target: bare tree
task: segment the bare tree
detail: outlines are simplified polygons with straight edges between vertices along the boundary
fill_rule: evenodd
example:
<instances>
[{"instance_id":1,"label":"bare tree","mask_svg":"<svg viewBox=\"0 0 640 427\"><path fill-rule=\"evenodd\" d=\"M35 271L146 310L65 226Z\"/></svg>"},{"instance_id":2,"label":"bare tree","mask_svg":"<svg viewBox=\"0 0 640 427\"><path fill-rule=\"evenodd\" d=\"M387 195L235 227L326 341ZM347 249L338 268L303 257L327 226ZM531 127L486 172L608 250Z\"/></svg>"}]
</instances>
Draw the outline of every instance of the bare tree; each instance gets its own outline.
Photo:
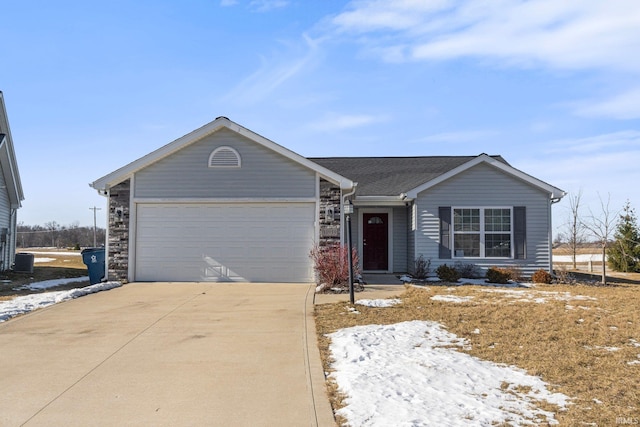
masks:
<instances>
[{"instance_id":1,"label":"bare tree","mask_svg":"<svg viewBox=\"0 0 640 427\"><path fill-rule=\"evenodd\" d=\"M44 224L45 228L51 232L51 247L57 247L56 240L60 226L56 221L51 221Z\"/></svg>"},{"instance_id":2,"label":"bare tree","mask_svg":"<svg viewBox=\"0 0 640 427\"><path fill-rule=\"evenodd\" d=\"M569 208L570 214L564 228L568 246L572 257L573 267L574 271L577 267L577 255L578 249L581 244L586 242L586 233L587 229L581 219L580 213L582 193L582 189L579 192L573 195L569 196Z\"/></svg>"},{"instance_id":3,"label":"bare tree","mask_svg":"<svg viewBox=\"0 0 640 427\"><path fill-rule=\"evenodd\" d=\"M602 277L601 281L603 285L607 285L606 276L606 256L608 244L611 236L615 228L615 225L617 214L611 212L610 207L610 194L609 194L605 203L600 195L599 196L601 211L599 216L595 216L590 209L590 215L587 222L584 222L583 225L593 236L600 243L602 252Z\"/></svg>"}]
</instances>

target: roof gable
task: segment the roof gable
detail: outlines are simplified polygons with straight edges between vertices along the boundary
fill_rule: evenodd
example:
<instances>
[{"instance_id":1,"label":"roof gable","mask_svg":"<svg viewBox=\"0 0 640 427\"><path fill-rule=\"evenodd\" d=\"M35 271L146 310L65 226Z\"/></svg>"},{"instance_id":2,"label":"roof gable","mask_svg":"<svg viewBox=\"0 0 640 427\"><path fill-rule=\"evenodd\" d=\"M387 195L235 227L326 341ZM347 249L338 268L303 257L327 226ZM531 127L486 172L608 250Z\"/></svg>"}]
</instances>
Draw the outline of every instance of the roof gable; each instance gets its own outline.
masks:
<instances>
[{"instance_id":1,"label":"roof gable","mask_svg":"<svg viewBox=\"0 0 640 427\"><path fill-rule=\"evenodd\" d=\"M486 163L514 177L522 180L549 193L551 198L560 198L564 196L565 192L510 166L502 156L490 156L484 153L478 156L438 156L416 157L361 157L311 158L316 162L349 178L357 184L357 196L364 197L377 197L416 198L418 193L442 182L480 163Z\"/></svg>"},{"instance_id":2,"label":"roof gable","mask_svg":"<svg viewBox=\"0 0 640 427\"><path fill-rule=\"evenodd\" d=\"M406 192L409 198L416 198L419 193L443 182L481 163L489 165L505 173L523 181L548 193L551 199L561 199L567 193L562 190L523 172L505 163L484 153L476 157L443 174L412 189Z\"/></svg>"},{"instance_id":3,"label":"roof gable","mask_svg":"<svg viewBox=\"0 0 640 427\"><path fill-rule=\"evenodd\" d=\"M99 191L104 191L130 177L137 172L216 132L224 128L237 133L260 145L273 151L297 163L314 171L325 178L336 183L343 189L349 189L353 187L353 182L345 177L314 162L265 138L260 135L241 126L225 117L219 117L213 121L140 158L93 182L89 185Z\"/></svg>"},{"instance_id":4,"label":"roof gable","mask_svg":"<svg viewBox=\"0 0 640 427\"><path fill-rule=\"evenodd\" d=\"M421 156L417 157L349 157L327 158L312 158L312 160L340 174L348 177L358 184L357 195L362 196L399 196L454 169L475 158L474 156ZM495 156L497 160L506 163L501 157Z\"/></svg>"}]
</instances>

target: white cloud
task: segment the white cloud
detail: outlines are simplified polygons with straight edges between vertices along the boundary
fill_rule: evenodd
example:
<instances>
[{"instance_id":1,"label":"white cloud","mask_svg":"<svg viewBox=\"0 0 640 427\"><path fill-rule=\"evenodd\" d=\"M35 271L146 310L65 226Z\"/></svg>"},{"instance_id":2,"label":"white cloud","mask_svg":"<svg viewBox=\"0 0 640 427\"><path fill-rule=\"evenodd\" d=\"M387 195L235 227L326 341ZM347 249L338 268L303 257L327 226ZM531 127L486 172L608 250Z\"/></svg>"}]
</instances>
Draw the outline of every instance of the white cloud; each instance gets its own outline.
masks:
<instances>
[{"instance_id":1,"label":"white cloud","mask_svg":"<svg viewBox=\"0 0 640 427\"><path fill-rule=\"evenodd\" d=\"M282 59L272 59L262 58L262 64L260 68L242 81L224 97L224 100L239 105L250 105L262 101L287 82L306 70L312 67L319 55L318 43L308 37L304 36L304 52L301 54L296 52L289 57Z\"/></svg>"},{"instance_id":2,"label":"white cloud","mask_svg":"<svg viewBox=\"0 0 640 427\"><path fill-rule=\"evenodd\" d=\"M401 0L397 1L383 0L375 0L373 1L360 1L352 2L346 11L338 15L333 19L333 23L342 29L348 31L366 32L380 30L406 30L417 27L423 23L424 15L438 11L449 6L452 2L448 0L434 0L430 1L418 0Z\"/></svg>"},{"instance_id":3,"label":"white cloud","mask_svg":"<svg viewBox=\"0 0 640 427\"><path fill-rule=\"evenodd\" d=\"M309 126L312 130L327 132L338 131L361 127L387 120L387 118L380 116L361 114L345 114L341 115L335 114L329 114L324 118L310 124Z\"/></svg>"},{"instance_id":4,"label":"white cloud","mask_svg":"<svg viewBox=\"0 0 640 427\"><path fill-rule=\"evenodd\" d=\"M581 190L583 194L582 200L584 212L592 210L596 213L600 210L600 196L606 199L610 195L612 212L618 211L628 199L636 207L640 206L640 187L634 183L640 182L640 131L634 130L622 131L582 138L557 140L546 143L536 150L536 154L524 152L519 158L508 158L514 166L570 193L576 193ZM554 223L556 227L562 226L566 212L564 208L568 203L565 199L558 207L554 208Z\"/></svg>"},{"instance_id":5,"label":"white cloud","mask_svg":"<svg viewBox=\"0 0 640 427\"><path fill-rule=\"evenodd\" d=\"M267 12L276 9L283 8L289 5L289 1L285 0L253 0L249 4L250 11L259 12Z\"/></svg>"},{"instance_id":6,"label":"white cloud","mask_svg":"<svg viewBox=\"0 0 640 427\"><path fill-rule=\"evenodd\" d=\"M508 65L526 66L547 66L560 69L577 69L594 68L640 72L640 56L635 54L640 48L640 11L635 0L621 0L614 2L591 0L572 2L552 0L533 0L524 2L515 0L489 0L481 2L474 0L435 0L431 1L409 0L371 0L352 2L346 11L333 18L333 23L339 32L372 33L383 30L393 32L382 37L369 34L361 39L367 51L380 53L386 60L445 60L464 57L492 58Z\"/></svg>"},{"instance_id":7,"label":"white cloud","mask_svg":"<svg viewBox=\"0 0 640 427\"><path fill-rule=\"evenodd\" d=\"M640 119L640 86L626 91L604 100L596 101L581 101L575 110L575 114L588 117L601 117L619 119Z\"/></svg>"},{"instance_id":8,"label":"white cloud","mask_svg":"<svg viewBox=\"0 0 640 427\"><path fill-rule=\"evenodd\" d=\"M330 19L329 33L336 37L356 42L366 56L392 63L415 62L437 62L472 58L486 65L521 69L539 69L555 71L586 71L614 82L637 80L640 72L640 10L636 0L618 0L614 1L590 0L573 1L541 0L354 0L346 6L345 10ZM640 118L640 88L632 88L623 93L624 85L618 85L618 93L610 92L599 99L585 99L569 104L568 108L579 116L627 120Z\"/></svg>"},{"instance_id":9,"label":"white cloud","mask_svg":"<svg viewBox=\"0 0 640 427\"><path fill-rule=\"evenodd\" d=\"M611 133L582 138L566 139L553 141L549 143L550 147L547 150L548 153L562 153L567 154L574 153L578 153L582 155L589 155L595 152L630 151L634 152L640 156L640 131L634 130L625 130ZM637 156L634 160L640 160Z\"/></svg>"}]
</instances>

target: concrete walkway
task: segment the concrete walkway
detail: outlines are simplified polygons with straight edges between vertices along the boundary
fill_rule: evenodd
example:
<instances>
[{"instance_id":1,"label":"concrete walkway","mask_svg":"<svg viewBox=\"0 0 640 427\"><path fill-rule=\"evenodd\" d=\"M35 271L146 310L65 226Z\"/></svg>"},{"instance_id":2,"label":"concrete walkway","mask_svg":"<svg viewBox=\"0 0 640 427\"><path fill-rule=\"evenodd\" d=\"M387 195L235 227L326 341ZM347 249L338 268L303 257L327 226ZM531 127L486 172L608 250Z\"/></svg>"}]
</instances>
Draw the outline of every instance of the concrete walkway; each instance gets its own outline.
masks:
<instances>
[{"instance_id":1,"label":"concrete walkway","mask_svg":"<svg viewBox=\"0 0 640 427\"><path fill-rule=\"evenodd\" d=\"M133 284L59 304L0 324L0 426L114 426L331 426L335 425L325 390L323 373L317 348L313 317L313 287L300 284L241 284L154 283Z\"/></svg>"},{"instance_id":2,"label":"concrete walkway","mask_svg":"<svg viewBox=\"0 0 640 427\"><path fill-rule=\"evenodd\" d=\"M364 290L360 292L356 292L354 295L354 301L356 302L362 299L385 299L398 297L406 291L405 285L375 285L366 285ZM347 293L343 293L339 294L315 294L315 304L326 304L340 302L350 302L350 295Z\"/></svg>"},{"instance_id":3,"label":"concrete walkway","mask_svg":"<svg viewBox=\"0 0 640 427\"><path fill-rule=\"evenodd\" d=\"M369 273L364 275L364 279L366 284L363 291L354 293L354 300L365 299L384 299L399 296L404 293L406 289L403 283L395 275L389 274L373 274ZM338 294L332 294L315 294L315 304L323 304L339 302L347 302L351 299L348 293Z\"/></svg>"}]
</instances>

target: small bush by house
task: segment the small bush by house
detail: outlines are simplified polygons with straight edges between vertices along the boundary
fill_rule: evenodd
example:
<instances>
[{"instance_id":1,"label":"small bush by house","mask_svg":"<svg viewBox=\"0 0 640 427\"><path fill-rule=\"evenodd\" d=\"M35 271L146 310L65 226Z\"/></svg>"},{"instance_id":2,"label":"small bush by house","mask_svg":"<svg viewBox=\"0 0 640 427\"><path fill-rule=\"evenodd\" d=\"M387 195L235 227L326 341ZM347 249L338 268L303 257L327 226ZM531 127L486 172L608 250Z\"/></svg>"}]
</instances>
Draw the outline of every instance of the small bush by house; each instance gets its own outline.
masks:
<instances>
[{"instance_id":1,"label":"small bush by house","mask_svg":"<svg viewBox=\"0 0 640 427\"><path fill-rule=\"evenodd\" d=\"M478 266L472 263L465 263L458 261L454 265L455 270L456 270L461 278L475 279L481 277L480 268L479 270Z\"/></svg>"},{"instance_id":2,"label":"small bush by house","mask_svg":"<svg viewBox=\"0 0 640 427\"><path fill-rule=\"evenodd\" d=\"M553 276L548 272L542 269L539 269L531 276L531 280L535 283L547 284L551 284L553 281Z\"/></svg>"},{"instance_id":3,"label":"small bush by house","mask_svg":"<svg viewBox=\"0 0 640 427\"><path fill-rule=\"evenodd\" d=\"M486 273L486 278L489 283L507 284L512 277L511 271L507 269L496 267L490 267Z\"/></svg>"},{"instance_id":4,"label":"small bush by house","mask_svg":"<svg viewBox=\"0 0 640 427\"><path fill-rule=\"evenodd\" d=\"M448 282L457 282L460 278L458 271L453 267L443 264L436 269L436 273L438 277L441 281Z\"/></svg>"},{"instance_id":5,"label":"small bush by house","mask_svg":"<svg viewBox=\"0 0 640 427\"><path fill-rule=\"evenodd\" d=\"M425 259L422 254L414 261L414 275L415 279L421 280L425 280L429 275L430 271L431 259Z\"/></svg>"}]
</instances>

